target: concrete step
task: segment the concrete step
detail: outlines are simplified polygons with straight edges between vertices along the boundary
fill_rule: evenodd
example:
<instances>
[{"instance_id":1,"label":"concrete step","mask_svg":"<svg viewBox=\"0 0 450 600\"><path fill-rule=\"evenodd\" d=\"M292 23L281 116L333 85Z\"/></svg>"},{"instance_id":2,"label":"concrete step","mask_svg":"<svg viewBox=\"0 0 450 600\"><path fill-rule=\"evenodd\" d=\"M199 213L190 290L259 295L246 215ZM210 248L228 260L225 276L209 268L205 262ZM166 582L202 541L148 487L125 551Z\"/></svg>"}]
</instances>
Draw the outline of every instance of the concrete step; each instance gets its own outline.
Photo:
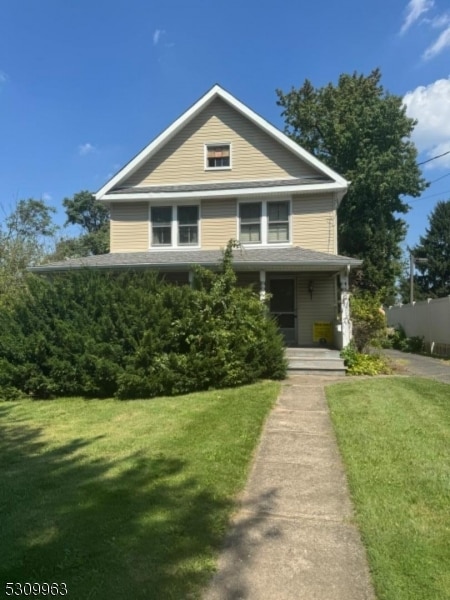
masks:
<instances>
[{"instance_id":1,"label":"concrete step","mask_svg":"<svg viewBox=\"0 0 450 600\"><path fill-rule=\"evenodd\" d=\"M335 375L345 375L346 370L343 361L340 357L339 351L325 348L286 348L286 357L288 360L288 371L289 375L296 374L312 374Z\"/></svg>"},{"instance_id":2,"label":"concrete step","mask_svg":"<svg viewBox=\"0 0 450 600\"><path fill-rule=\"evenodd\" d=\"M298 358L307 357L322 358L335 357L339 358L339 351L333 349L319 348L286 348L285 353L286 357L291 358Z\"/></svg>"}]
</instances>

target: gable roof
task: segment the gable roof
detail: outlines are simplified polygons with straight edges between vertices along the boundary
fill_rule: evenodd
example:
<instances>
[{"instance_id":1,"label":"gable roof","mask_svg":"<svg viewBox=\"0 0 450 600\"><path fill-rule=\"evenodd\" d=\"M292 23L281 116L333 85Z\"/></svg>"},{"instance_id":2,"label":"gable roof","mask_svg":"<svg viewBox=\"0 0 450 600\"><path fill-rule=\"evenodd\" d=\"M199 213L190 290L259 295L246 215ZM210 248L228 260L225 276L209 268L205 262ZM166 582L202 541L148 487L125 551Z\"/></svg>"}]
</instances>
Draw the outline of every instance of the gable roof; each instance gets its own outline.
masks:
<instances>
[{"instance_id":1,"label":"gable roof","mask_svg":"<svg viewBox=\"0 0 450 600\"><path fill-rule=\"evenodd\" d=\"M105 184L95 195L97 200L108 199L107 195L116 186L123 182L140 167L215 99L219 98L237 111L300 159L316 169L325 177L332 180L334 190L345 192L349 183L342 177L300 146L279 130L220 86L216 84L203 96L140 152Z\"/></svg>"}]
</instances>

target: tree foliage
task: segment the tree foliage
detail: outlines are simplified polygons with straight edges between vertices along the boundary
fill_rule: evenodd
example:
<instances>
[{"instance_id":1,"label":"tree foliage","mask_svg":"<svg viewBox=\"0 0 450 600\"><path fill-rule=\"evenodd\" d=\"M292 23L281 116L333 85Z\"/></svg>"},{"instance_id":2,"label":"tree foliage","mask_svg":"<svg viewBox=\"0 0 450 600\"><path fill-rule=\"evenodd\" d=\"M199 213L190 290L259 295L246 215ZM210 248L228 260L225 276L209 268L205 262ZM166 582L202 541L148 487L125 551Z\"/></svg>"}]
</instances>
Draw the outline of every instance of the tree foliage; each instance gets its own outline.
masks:
<instances>
[{"instance_id":1,"label":"tree foliage","mask_svg":"<svg viewBox=\"0 0 450 600\"><path fill-rule=\"evenodd\" d=\"M97 201L91 192L84 190L77 193L72 197L63 199L63 205L67 216L65 226L80 226L82 234L78 236L62 238L56 245L55 252L47 258L51 261L93 255L103 254L109 252L109 210L101 203Z\"/></svg>"},{"instance_id":2,"label":"tree foliage","mask_svg":"<svg viewBox=\"0 0 450 600\"><path fill-rule=\"evenodd\" d=\"M55 209L49 206L42 200L36 200L31 198L26 200L20 200L10 214L5 217L4 222L0 224L0 305L15 297L24 284L24 272L26 268L41 261L48 250L48 241L52 240L57 228L52 219Z\"/></svg>"},{"instance_id":3,"label":"tree foliage","mask_svg":"<svg viewBox=\"0 0 450 600\"><path fill-rule=\"evenodd\" d=\"M450 200L438 202L429 217L429 225L424 236L420 236L420 243L411 251L416 258L427 258L427 264L417 264L416 267L421 274L415 277L416 289L423 297L441 297L450 295Z\"/></svg>"},{"instance_id":4,"label":"tree foliage","mask_svg":"<svg viewBox=\"0 0 450 600\"><path fill-rule=\"evenodd\" d=\"M341 253L363 259L363 266L357 286L372 291L384 288L388 294L392 292L396 278L401 269L399 262L401 256L400 243L405 238L406 224L398 215L406 213L410 207L401 199L402 195L419 196L426 186L416 163L417 151L410 138L416 122L406 116L401 97L387 93L380 83L382 75L377 68L367 76L342 74L336 86L331 83L321 88L314 88L308 79L302 86L287 93L277 90L278 105L282 107L286 134L352 183L339 208L339 249Z\"/></svg>"}]
</instances>

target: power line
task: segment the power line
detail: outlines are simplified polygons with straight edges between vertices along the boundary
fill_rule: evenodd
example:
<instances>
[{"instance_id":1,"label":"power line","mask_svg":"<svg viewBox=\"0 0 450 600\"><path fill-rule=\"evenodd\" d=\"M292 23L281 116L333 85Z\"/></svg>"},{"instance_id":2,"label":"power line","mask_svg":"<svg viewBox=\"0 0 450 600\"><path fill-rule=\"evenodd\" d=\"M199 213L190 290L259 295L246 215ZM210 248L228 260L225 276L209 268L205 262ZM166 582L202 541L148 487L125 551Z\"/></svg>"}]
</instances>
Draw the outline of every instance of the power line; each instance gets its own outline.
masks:
<instances>
[{"instance_id":1,"label":"power line","mask_svg":"<svg viewBox=\"0 0 450 600\"><path fill-rule=\"evenodd\" d=\"M434 183L440 180L449 176L450 176L450 172L449 172L445 174L444 175L437 178L429 182L430 186L433 182Z\"/></svg>"},{"instance_id":2,"label":"power line","mask_svg":"<svg viewBox=\"0 0 450 600\"><path fill-rule=\"evenodd\" d=\"M450 150L426 160L419 163L418 162L418 166L422 165L437 159L447 155L450 154Z\"/></svg>"},{"instance_id":3,"label":"power line","mask_svg":"<svg viewBox=\"0 0 450 600\"><path fill-rule=\"evenodd\" d=\"M450 193L450 189L448 190L443 190L440 192L430 195L423 197L413 198L408 202L413 202L421 200L425 200L448 193Z\"/></svg>"}]
</instances>

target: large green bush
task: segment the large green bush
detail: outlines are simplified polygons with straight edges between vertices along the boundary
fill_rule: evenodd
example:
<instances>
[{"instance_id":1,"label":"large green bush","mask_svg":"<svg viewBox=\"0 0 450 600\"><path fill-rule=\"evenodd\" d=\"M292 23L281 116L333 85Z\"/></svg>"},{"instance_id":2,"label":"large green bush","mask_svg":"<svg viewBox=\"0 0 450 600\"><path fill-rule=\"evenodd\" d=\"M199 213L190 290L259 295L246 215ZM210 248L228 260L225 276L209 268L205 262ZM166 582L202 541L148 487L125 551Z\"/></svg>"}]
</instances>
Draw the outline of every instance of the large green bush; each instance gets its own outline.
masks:
<instances>
[{"instance_id":1,"label":"large green bush","mask_svg":"<svg viewBox=\"0 0 450 600\"><path fill-rule=\"evenodd\" d=\"M262 378L284 378L286 369L282 339L265 306L251 290L236 287L229 247L219 273L197 269L194 287L169 285L150 272L109 273L89 270L54 275L50 278L30 276L26 293L16 303L12 310L0 311L0 388L7 397L23 393L38 398L66 395L131 398L178 394L198 390L241 385Z\"/></svg>"},{"instance_id":2,"label":"large green bush","mask_svg":"<svg viewBox=\"0 0 450 600\"><path fill-rule=\"evenodd\" d=\"M361 353L367 350L370 346L379 342L386 337L387 323L385 314L382 308L381 294L371 294L366 292L351 297L351 313L353 328L353 339L357 349Z\"/></svg>"}]
</instances>

